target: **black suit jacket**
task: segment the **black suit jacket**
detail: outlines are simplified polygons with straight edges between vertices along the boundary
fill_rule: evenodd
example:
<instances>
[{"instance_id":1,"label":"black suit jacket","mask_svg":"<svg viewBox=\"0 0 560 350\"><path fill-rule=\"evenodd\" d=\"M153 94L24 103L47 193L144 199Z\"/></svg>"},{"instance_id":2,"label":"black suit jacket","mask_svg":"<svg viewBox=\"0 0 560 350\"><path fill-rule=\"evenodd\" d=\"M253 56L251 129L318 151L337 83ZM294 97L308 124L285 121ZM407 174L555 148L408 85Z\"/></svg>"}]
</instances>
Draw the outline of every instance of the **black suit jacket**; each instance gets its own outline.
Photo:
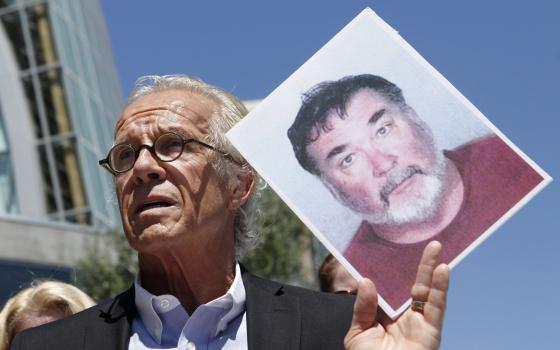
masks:
<instances>
[{"instance_id":1,"label":"black suit jacket","mask_svg":"<svg viewBox=\"0 0 560 350\"><path fill-rule=\"evenodd\" d=\"M242 274L246 295L248 350L331 349L342 349L344 336L350 325L354 298L346 296L316 292L301 288L285 285L259 278L243 270ZM87 350L110 349L127 350L132 321L137 314L134 299L134 289L130 288L112 300L100 304L64 319L24 331L16 336L12 344L12 350L23 350L34 349L51 350L80 349Z\"/></svg>"}]
</instances>

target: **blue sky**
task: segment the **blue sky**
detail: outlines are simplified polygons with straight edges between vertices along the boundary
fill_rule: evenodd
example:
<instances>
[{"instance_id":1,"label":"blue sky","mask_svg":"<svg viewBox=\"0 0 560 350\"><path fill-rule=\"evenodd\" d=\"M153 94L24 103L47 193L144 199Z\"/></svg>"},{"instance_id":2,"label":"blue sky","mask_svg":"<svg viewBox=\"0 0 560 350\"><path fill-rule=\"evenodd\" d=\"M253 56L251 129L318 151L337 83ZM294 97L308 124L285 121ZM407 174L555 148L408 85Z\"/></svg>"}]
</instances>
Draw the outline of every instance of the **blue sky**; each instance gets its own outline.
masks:
<instances>
[{"instance_id":1,"label":"blue sky","mask_svg":"<svg viewBox=\"0 0 560 350\"><path fill-rule=\"evenodd\" d=\"M231 91L244 99L263 99L366 6L370 6L492 121L496 126L554 178L560 178L560 114L557 109L560 98L560 21L556 18L560 10L560 3L553 0L516 1L496 0L447 1L443 0L405 1L401 0L369 1L222 1L101 1L123 90L126 95L139 75L182 73L196 76ZM442 349L558 349L560 325L560 257L559 190L558 181L554 181L460 264L453 273Z\"/></svg>"}]
</instances>

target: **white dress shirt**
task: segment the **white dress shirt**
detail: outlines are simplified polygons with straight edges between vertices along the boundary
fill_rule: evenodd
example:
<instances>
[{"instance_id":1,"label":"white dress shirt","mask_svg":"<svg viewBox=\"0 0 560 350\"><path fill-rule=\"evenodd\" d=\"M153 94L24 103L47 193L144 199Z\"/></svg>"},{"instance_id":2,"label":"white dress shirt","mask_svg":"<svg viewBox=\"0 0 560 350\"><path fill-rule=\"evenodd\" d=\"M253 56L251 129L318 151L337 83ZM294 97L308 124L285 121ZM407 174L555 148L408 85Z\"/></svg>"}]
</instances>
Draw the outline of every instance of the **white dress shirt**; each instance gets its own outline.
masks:
<instances>
[{"instance_id":1,"label":"white dress shirt","mask_svg":"<svg viewBox=\"0 0 560 350\"><path fill-rule=\"evenodd\" d=\"M171 295L154 296L141 286L141 282L138 275L135 281L135 302L139 315L133 320L128 350L161 349L200 350L229 349L247 349L247 334L245 304L246 295L239 266L236 262L234 280L226 294L205 304L198 307L192 315L188 314L175 296Z\"/></svg>"}]
</instances>

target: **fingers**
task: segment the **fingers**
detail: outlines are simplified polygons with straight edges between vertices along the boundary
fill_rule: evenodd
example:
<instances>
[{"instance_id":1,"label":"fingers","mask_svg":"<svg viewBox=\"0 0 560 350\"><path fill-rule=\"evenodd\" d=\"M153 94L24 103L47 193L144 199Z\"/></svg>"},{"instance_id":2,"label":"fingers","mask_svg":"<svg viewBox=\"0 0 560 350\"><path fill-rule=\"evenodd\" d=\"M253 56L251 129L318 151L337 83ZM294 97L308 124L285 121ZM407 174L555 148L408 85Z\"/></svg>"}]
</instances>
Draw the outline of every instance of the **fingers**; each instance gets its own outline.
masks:
<instances>
[{"instance_id":1,"label":"fingers","mask_svg":"<svg viewBox=\"0 0 560 350\"><path fill-rule=\"evenodd\" d=\"M443 325L444 315L446 307L448 287L449 285L449 267L445 264L441 264L435 269L433 274L432 285L424 312L424 317L426 321L440 331Z\"/></svg>"},{"instance_id":2,"label":"fingers","mask_svg":"<svg viewBox=\"0 0 560 350\"><path fill-rule=\"evenodd\" d=\"M431 241L425 248L419 264L415 283L412 288L411 295L413 300L423 301L427 301L432 284L433 273L438 263L439 254L442 247L440 243L436 241Z\"/></svg>"},{"instance_id":3,"label":"fingers","mask_svg":"<svg viewBox=\"0 0 560 350\"><path fill-rule=\"evenodd\" d=\"M353 317L349 333L360 332L371 327L375 324L377 309L377 293L375 287L372 281L364 277L358 284L358 291L354 307Z\"/></svg>"},{"instance_id":4,"label":"fingers","mask_svg":"<svg viewBox=\"0 0 560 350\"><path fill-rule=\"evenodd\" d=\"M447 265L443 264L438 265L439 256L442 248L441 243L434 241L428 244L424 250L418 269L416 280L411 292L412 299L426 302L423 313L425 321L439 330L442 328L447 298L447 294L449 283L449 269Z\"/></svg>"}]
</instances>

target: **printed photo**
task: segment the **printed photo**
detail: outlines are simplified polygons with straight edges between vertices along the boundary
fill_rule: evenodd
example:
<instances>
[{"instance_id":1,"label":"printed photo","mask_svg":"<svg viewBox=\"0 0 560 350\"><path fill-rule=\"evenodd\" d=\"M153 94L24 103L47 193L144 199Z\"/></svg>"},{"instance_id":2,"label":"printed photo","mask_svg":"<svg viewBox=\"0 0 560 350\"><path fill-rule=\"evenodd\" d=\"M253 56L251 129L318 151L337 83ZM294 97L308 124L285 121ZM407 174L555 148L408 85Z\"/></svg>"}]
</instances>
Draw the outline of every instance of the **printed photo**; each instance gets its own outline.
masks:
<instances>
[{"instance_id":1,"label":"printed photo","mask_svg":"<svg viewBox=\"0 0 560 350\"><path fill-rule=\"evenodd\" d=\"M370 9L366 9L264 100L240 123L227 136L257 171L355 278L367 277L373 280L381 297L380 305L390 317L396 317L410 305L410 292L423 249L433 239L443 244L442 260L453 267L550 181L549 176L525 155L437 71Z\"/></svg>"}]
</instances>

